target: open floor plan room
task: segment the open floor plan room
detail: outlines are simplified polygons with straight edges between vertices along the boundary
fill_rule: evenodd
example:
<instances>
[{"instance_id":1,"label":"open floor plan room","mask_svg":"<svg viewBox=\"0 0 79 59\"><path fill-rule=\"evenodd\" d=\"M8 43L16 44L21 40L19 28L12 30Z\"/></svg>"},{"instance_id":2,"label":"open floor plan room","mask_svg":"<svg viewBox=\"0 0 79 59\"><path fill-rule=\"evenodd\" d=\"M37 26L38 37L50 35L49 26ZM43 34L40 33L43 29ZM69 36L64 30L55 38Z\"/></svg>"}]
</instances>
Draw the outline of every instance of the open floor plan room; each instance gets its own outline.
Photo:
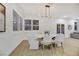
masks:
<instances>
[{"instance_id":1,"label":"open floor plan room","mask_svg":"<svg viewBox=\"0 0 79 59\"><path fill-rule=\"evenodd\" d=\"M0 56L79 56L79 3L0 3Z\"/></svg>"}]
</instances>

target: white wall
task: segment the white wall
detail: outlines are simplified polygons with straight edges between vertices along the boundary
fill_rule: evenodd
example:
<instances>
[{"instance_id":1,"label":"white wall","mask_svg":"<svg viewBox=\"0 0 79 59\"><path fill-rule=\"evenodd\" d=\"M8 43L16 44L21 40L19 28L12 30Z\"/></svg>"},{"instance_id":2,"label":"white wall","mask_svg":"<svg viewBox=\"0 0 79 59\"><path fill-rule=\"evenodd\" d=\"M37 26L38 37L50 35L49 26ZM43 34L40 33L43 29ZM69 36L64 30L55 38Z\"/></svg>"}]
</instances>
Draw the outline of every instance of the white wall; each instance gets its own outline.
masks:
<instances>
[{"instance_id":1,"label":"white wall","mask_svg":"<svg viewBox=\"0 0 79 59\"><path fill-rule=\"evenodd\" d=\"M18 14L20 14L22 16L21 13L19 12L19 9L17 7L16 4L13 3L4 3L5 6L6 8L6 32L2 32L2 33L0 33L0 55L9 55L17 47L18 44L20 44L20 43L22 40L27 40L27 39L30 39L31 42L30 43L31 45L35 44L36 42L32 42L33 41L33 39L36 39L36 38L39 35L39 31L25 31L23 30L23 31L15 31L15 32L13 32L13 24L12 21L13 21L13 15L12 15L12 11L14 8L18 12ZM34 48L35 46L31 47ZM31 43L33 43L33 44L31 44ZM38 43L38 42L37 42Z\"/></svg>"},{"instance_id":2,"label":"white wall","mask_svg":"<svg viewBox=\"0 0 79 59\"><path fill-rule=\"evenodd\" d=\"M56 22L54 23L59 24L64 24L65 26L65 38L69 38L71 33L75 32L74 27L74 22L77 22L77 20L73 19L56 19ZM72 27L72 29L70 30L68 30L68 25L71 25ZM55 25L55 27L56 27L56 26Z\"/></svg>"},{"instance_id":3,"label":"white wall","mask_svg":"<svg viewBox=\"0 0 79 59\"><path fill-rule=\"evenodd\" d=\"M20 14L18 10L16 8L15 4L4 4L6 8L6 32L4 32L0 33L0 49L1 53L0 54L7 55L9 55L14 48L23 40L21 39L25 39L23 37L25 34L23 36L22 32L13 32L12 27L13 29L12 25L13 26L12 20L13 22L12 10L14 9Z\"/></svg>"},{"instance_id":4,"label":"white wall","mask_svg":"<svg viewBox=\"0 0 79 59\"><path fill-rule=\"evenodd\" d=\"M56 25L55 21L59 23L59 21L64 24L65 24L65 35L66 39L68 37L70 37L70 33L73 32L74 32L74 23L76 20L75 19L79 17L79 4L73 3L69 4L71 3L53 3L51 6L51 14L52 18L50 19L46 19L48 18L40 17L44 15L44 9L45 11L44 6L46 4L23 4L26 5L28 5L27 8L23 9L25 8L21 9L25 11L26 10L25 14L23 11L22 14L26 20L27 19L29 18L33 19L33 18L41 20L40 21L40 31L50 30L52 32L50 33L56 34ZM68 29L68 25L72 25L72 29L70 32ZM63 17L63 21L58 20L61 19L62 19ZM19 5L22 7L23 5ZM66 19L64 18L67 17Z\"/></svg>"},{"instance_id":5,"label":"white wall","mask_svg":"<svg viewBox=\"0 0 79 59\"><path fill-rule=\"evenodd\" d=\"M35 19L39 20L39 25L40 29L39 27L39 32L43 32L48 30L48 32L49 30L51 34L56 35L56 31L57 29L56 25L59 24L65 24L65 38L66 38L70 37L70 33L76 32L74 30L74 22L78 22L77 21L76 19L71 19L59 18L53 19L47 18L43 18L37 17L39 18L35 17L37 18L33 17L28 17L30 18L27 17L26 19L33 19L31 20ZM71 25L72 26L72 30L68 30L68 25ZM30 32L32 32L31 30ZM36 30L35 32L37 32ZM27 32L27 31L26 30L26 32ZM30 34L30 33L29 32L29 34Z\"/></svg>"}]
</instances>

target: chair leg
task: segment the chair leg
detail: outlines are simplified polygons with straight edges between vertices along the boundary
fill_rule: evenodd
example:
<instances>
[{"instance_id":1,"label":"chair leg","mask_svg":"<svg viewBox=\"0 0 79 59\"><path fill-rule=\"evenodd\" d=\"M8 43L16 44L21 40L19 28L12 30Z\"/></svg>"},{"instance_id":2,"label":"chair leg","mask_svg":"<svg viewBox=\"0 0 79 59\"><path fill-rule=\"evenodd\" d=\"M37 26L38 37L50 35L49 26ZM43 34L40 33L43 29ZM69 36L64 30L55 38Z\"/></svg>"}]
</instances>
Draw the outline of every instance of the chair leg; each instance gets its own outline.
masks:
<instances>
[{"instance_id":1,"label":"chair leg","mask_svg":"<svg viewBox=\"0 0 79 59\"><path fill-rule=\"evenodd\" d=\"M55 43L55 47L57 47L57 43Z\"/></svg>"},{"instance_id":2,"label":"chair leg","mask_svg":"<svg viewBox=\"0 0 79 59\"><path fill-rule=\"evenodd\" d=\"M63 47L63 42L61 42L61 47Z\"/></svg>"}]
</instances>

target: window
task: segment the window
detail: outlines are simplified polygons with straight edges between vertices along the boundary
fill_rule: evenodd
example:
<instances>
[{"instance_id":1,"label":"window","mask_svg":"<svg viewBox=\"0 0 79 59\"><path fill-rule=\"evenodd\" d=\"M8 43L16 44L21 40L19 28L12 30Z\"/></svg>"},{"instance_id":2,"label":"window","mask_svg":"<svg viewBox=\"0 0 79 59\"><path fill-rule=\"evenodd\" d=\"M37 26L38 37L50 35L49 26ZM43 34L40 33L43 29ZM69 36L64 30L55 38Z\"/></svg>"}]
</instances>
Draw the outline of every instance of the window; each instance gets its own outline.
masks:
<instances>
[{"instance_id":1,"label":"window","mask_svg":"<svg viewBox=\"0 0 79 59\"><path fill-rule=\"evenodd\" d=\"M77 22L75 22L74 25L74 30L77 31Z\"/></svg>"},{"instance_id":2,"label":"window","mask_svg":"<svg viewBox=\"0 0 79 59\"><path fill-rule=\"evenodd\" d=\"M13 31L17 31L18 29L18 15L13 9Z\"/></svg>"},{"instance_id":3,"label":"window","mask_svg":"<svg viewBox=\"0 0 79 59\"><path fill-rule=\"evenodd\" d=\"M22 23L23 25L22 17L20 17L20 30L22 30L22 25L23 27Z\"/></svg>"},{"instance_id":4,"label":"window","mask_svg":"<svg viewBox=\"0 0 79 59\"><path fill-rule=\"evenodd\" d=\"M33 20L33 30L39 30L39 20Z\"/></svg>"},{"instance_id":5,"label":"window","mask_svg":"<svg viewBox=\"0 0 79 59\"><path fill-rule=\"evenodd\" d=\"M31 20L25 20L25 30L31 30Z\"/></svg>"},{"instance_id":6,"label":"window","mask_svg":"<svg viewBox=\"0 0 79 59\"><path fill-rule=\"evenodd\" d=\"M39 20L32 20L29 19L25 20L25 30L39 30Z\"/></svg>"},{"instance_id":7,"label":"window","mask_svg":"<svg viewBox=\"0 0 79 59\"><path fill-rule=\"evenodd\" d=\"M22 30L22 17L20 16L19 15L14 9L13 11L13 31L17 31Z\"/></svg>"}]
</instances>

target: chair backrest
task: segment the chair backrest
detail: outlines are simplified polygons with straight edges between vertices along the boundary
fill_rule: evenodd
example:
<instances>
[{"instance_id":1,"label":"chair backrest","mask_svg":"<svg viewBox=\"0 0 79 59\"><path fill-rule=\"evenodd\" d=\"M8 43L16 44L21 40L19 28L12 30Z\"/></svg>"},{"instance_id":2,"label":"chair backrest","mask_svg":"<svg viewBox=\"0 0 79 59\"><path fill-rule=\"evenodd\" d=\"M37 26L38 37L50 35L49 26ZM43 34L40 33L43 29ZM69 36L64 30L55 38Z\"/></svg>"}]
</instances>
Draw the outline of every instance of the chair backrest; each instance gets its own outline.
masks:
<instances>
[{"instance_id":1,"label":"chair backrest","mask_svg":"<svg viewBox=\"0 0 79 59\"><path fill-rule=\"evenodd\" d=\"M60 42L64 41L64 34L57 34L55 40L56 41L60 41Z\"/></svg>"},{"instance_id":2,"label":"chair backrest","mask_svg":"<svg viewBox=\"0 0 79 59\"><path fill-rule=\"evenodd\" d=\"M45 35L43 41L47 41L51 40L51 36L49 35Z\"/></svg>"},{"instance_id":3,"label":"chair backrest","mask_svg":"<svg viewBox=\"0 0 79 59\"><path fill-rule=\"evenodd\" d=\"M55 37L52 37L52 40L55 40Z\"/></svg>"}]
</instances>

